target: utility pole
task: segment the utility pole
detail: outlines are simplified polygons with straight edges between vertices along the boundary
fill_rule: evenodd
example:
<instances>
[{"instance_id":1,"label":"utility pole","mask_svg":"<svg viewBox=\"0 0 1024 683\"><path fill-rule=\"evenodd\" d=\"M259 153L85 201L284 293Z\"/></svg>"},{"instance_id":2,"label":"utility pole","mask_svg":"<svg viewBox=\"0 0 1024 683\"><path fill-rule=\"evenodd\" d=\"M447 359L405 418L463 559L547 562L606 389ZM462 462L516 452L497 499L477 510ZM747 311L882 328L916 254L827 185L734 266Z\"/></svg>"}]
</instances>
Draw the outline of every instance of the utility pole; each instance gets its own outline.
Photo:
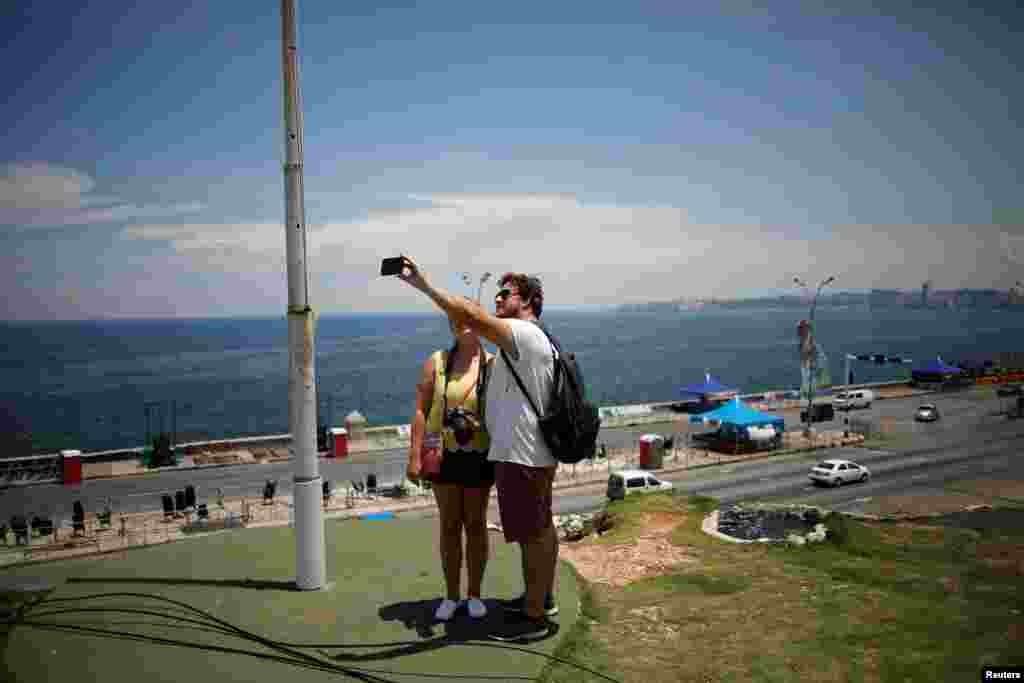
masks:
<instances>
[{"instance_id":1,"label":"utility pole","mask_svg":"<svg viewBox=\"0 0 1024 683\"><path fill-rule=\"evenodd\" d=\"M292 440L294 518L296 543L296 586L301 590L316 590L324 587L326 574L325 549L325 533L320 502L322 487L317 458L316 441L316 408L314 315L310 303L303 181L302 113L299 85L295 0L282 0L282 55L286 160L284 165L286 254L287 262L289 357L289 421Z\"/></svg>"}]
</instances>

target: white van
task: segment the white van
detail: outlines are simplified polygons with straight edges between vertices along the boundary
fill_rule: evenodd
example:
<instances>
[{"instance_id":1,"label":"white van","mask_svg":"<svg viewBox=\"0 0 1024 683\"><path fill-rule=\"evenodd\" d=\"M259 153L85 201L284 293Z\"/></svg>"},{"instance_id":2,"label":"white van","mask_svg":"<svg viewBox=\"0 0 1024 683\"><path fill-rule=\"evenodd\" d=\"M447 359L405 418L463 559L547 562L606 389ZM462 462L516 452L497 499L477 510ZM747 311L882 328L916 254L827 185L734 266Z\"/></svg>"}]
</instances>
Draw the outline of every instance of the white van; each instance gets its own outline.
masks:
<instances>
[{"instance_id":1,"label":"white van","mask_svg":"<svg viewBox=\"0 0 1024 683\"><path fill-rule=\"evenodd\" d=\"M849 410L855 408L866 408L870 407L874 399L874 393L869 390L859 389L840 393L835 396L833 400L833 405L836 410Z\"/></svg>"},{"instance_id":2,"label":"white van","mask_svg":"<svg viewBox=\"0 0 1024 683\"><path fill-rule=\"evenodd\" d=\"M620 500L629 495L640 493L659 492L671 491L673 487L672 483L658 480L653 474L640 470L618 470L609 475L607 490L607 497L612 500Z\"/></svg>"}]
</instances>

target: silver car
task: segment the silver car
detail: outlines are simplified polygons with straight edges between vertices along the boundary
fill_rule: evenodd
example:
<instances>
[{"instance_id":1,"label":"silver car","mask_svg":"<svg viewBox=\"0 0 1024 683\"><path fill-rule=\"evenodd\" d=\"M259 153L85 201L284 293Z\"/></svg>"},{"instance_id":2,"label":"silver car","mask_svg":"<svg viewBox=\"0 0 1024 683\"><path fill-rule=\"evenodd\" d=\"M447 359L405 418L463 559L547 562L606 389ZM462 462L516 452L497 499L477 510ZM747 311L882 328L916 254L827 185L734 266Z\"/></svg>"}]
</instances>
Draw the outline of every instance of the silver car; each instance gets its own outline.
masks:
<instances>
[{"instance_id":1,"label":"silver car","mask_svg":"<svg viewBox=\"0 0 1024 683\"><path fill-rule=\"evenodd\" d=\"M869 470L864 466L848 460L830 459L813 466L809 474L809 478L812 482L834 486L840 486L845 483L866 481L871 477Z\"/></svg>"}]
</instances>

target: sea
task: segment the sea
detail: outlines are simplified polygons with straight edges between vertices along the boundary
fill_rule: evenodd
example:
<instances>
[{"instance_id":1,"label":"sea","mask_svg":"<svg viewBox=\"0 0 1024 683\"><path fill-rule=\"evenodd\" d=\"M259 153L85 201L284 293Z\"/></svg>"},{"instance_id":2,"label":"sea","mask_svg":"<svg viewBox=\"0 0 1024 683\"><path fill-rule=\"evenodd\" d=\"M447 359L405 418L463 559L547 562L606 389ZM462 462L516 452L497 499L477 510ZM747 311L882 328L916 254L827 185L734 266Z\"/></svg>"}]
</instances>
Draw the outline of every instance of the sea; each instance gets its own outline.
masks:
<instances>
[{"instance_id":1,"label":"sea","mask_svg":"<svg viewBox=\"0 0 1024 683\"><path fill-rule=\"evenodd\" d=\"M0 438L0 458L74 448L87 452L140 446L161 431L174 432L176 442L288 433L287 320L272 317L228 319L130 319L0 323ZM796 388L800 384L797 325L807 312L786 308L706 309L646 312L548 310L542 317L566 349L576 352L591 398L603 406L680 400L683 385L702 382L705 372L745 393ZM449 347L451 339L445 319L440 313L323 315L316 328L316 366L320 425L341 426L346 415L358 410L371 426L409 423L413 409L415 387L423 361L436 349ZM940 357L946 362L979 361L1024 350L1024 312L1004 310L821 308L816 311L817 338L828 356L832 378L841 381L845 354L882 354L913 359L916 365ZM912 365L877 364L853 362L855 383L908 379Z\"/></svg>"}]
</instances>

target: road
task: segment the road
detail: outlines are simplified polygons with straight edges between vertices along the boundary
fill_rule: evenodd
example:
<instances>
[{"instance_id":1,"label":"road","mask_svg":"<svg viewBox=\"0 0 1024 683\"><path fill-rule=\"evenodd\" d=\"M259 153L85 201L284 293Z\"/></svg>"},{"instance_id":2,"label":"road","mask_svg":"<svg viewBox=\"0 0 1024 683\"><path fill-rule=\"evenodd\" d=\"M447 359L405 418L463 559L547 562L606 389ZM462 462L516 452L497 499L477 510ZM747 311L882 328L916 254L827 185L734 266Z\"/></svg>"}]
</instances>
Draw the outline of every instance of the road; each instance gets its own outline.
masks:
<instances>
[{"instance_id":1,"label":"road","mask_svg":"<svg viewBox=\"0 0 1024 683\"><path fill-rule=\"evenodd\" d=\"M830 449L828 457L843 457L867 464L875 476L867 484L826 491L810 489L805 473L820 455L809 453L680 472L667 477L683 491L715 496L727 501L754 498L784 498L835 505L888 492L937 487L959 478L973 478L989 472L1016 471L1017 463L1012 457L1024 437L1024 420L1011 421L993 415L1005 404L997 399L979 400L975 391L953 394L876 402L870 410L854 411L851 415L877 423L884 418L892 421L900 432L914 437L898 450L873 452L860 448ZM89 514L100 508L107 496L115 501L115 511L133 512L160 509L160 496L194 485L200 501L211 500L218 487L229 497L241 495L260 496L266 479L278 480L278 493L291 493L291 467L289 462L154 473L132 477L87 481L78 486L44 485L12 488L0 491L0 520L16 513L69 518L73 501L80 499ZM402 448L342 460L321 459L321 475L335 485L364 480L367 474L376 474L380 483L398 482L404 475L406 452ZM604 431L599 439L610 448L634 447L643 432L686 433L691 426L683 422ZM603 484L559 494L557 506L559 513L595 509L603 500ZM923 401L937 404L944 418L938 423L922 424L912 421L913 411ZM785 414L791 429L798 429L798 414ZM841 428L842 415L838 415L831 428Z\"/></svg>"}]
</instances>

